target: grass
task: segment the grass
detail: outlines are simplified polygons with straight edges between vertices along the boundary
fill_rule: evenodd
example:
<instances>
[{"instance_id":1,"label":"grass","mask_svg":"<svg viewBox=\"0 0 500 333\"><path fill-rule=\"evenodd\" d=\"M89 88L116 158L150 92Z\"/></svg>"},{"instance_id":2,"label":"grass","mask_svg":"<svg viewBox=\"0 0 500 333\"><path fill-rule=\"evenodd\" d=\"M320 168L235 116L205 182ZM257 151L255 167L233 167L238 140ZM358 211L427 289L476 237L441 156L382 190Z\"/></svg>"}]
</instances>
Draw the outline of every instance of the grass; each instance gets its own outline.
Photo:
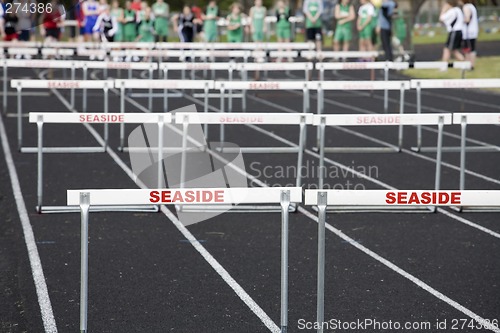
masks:
<instances>
[{"instance_id":1,"label":"grass","mask_svg":"<svg viewBox=\"0 0 500 333\"><path fill-rule=\"evenodd\" d=\"M479 57L476 62L475 69L472 71L466 71L465 77L470 79L489 78L500 78L500 56L495 56L493 57ZM463 71L456 69L448 69L448 71L442 72L435 70L409 69L411 70L403 71L403 74L414 78L427 79L460 79ZM493 91L500 92L500 88L498 89L490 89Z\"/></svg>"}]
</instances>

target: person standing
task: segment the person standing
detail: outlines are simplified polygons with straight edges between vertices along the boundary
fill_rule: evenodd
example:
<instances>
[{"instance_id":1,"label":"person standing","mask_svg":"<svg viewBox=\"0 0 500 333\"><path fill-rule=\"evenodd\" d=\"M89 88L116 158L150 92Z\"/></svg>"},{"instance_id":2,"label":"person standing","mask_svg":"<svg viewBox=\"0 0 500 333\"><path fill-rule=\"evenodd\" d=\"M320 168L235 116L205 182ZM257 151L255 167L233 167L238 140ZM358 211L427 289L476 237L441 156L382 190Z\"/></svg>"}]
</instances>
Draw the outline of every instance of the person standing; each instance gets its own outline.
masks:
<instances>
[{"instance_id":1,"label":"person standing","mask_svg":"<svg viewBox=\"0 0 500 333\"><path fill-rule=\"evenodd\" d=\"M114 42L114 37L118 29L118 23L115 17L111 15L109 7L105 7L102 12L97 18L95 26L93 28L94 33L100 33L102 43L103 42Z\"/></svg>"},{"instance_id":2,"label":"person standing","mask_svg":"<svg viewBox=\"0 0 500 333\"><path fill-rule=\"evenodd\" d=\"M6 11L6 12L3 18L4 20L4 41L17 41L18 39L17 25L19 20L13 9L10 11Z\"/></svg>"},{"instance_id":3,"label":"person standing","mask_svg":"<svg viewBox=\"0 0 500 333\"><path fill-rule=\"evenodd\" d=\"M322 25L321 16L324 9L322 0L304 0L303 8L303 12L306 18L306 36L308 41L315 41L316 45L316 50L319 51L322 49Z\"/></svg>"},{"instance_id":4,"label":"person standing","mask_svg":"<svg viewBox=\"0 0 500 333\"><path fill-rule=\"evenodd\" d=\"M116 21L117 26L116 31L114 35L114 40L115 42L119 42L123 41L123 24L124 10L119 5L119 1L117 0L113 0L112 2L112 6L110 14Z\"/></svg>"},{"instance_id":5,"label":"person standing","mask_svg":"<svg viewBox=\"0 0 500 333\"><path fill-rule=\"evenodd\" d=\"M169 5L162 0L157 0L152 6L152 11L155 18L155 26L154 26L156 34L156 42L168 42L168 34L169 24L168 17L169 19L170 10Z\"/></svg>"},{"instance_id":6,"label":"person standing","mask_svg":"<svg viewBox=\"0 0 500 333\"><path fill-rule=\"evenodd\" d=\"M197 20L191 10L190 6L185 5L182 12L173 18L173 22L175 31L179 34L180 42L192 43L195 35L195 28L196 30L195 24Z\"/></svg>"},{"instance_id":7,"label":"person standing","mask_svg":"<svg viewBox=\"0 0 500 333\"><path fill-rule=\"evenodd\" d=\"M149 6L145 6L141 21L138 24L138 29L137 27L138 35L135 41L140 42L153 43L155 40L154 32L155 34L154 24L154 20L151 12L151 8Z\"/></svg>"},{"instance_id":8,"label":"person standing","mask_svg":"<svg viewBox=\"0 0 500 333\"><path fill-rule=\"evenodd\" d=\"M375 9L370 0L361 0L361 5L358 11L357 29L359 33L359 51L372 51L373 49L372 39L373 29L373 24Z\"/></svg>"},{"instance_id":9,"label":"person standing","mask_svg":"<svg viewBox=\"0 0 500 333\"><path fill-rule=\"evenodd\" d=\"M29 10L18 10L17 13L18 21L17 28L19 32L18 37L19 41L30 41L30 35L33 21L35 17L35 13ZM13 4L19 4L20 8L24 8L22 7L25 6L29 8L37 5L36 4L35 0L15 0Z\"/></svg>"},{"instance_id":10,"label":"person standing","mask_svg":"<svg viewBox=\"0 0 500 333\"><path fill-rule=\"evenodd\" d=\"M99 3L94 0L88 0L83 3L83 11L85 23L84 32L85 41L88 42L92 41L93 37L93 27L94 27L98 17L100 8Z\"/></svg>"},{"instance_id":11,"label":"person standing","mask_svg":"<svg viewBox=\"0 0 500 333\"><path fill-rule=\"evenodd\" d=\"M339 52L340 48L340 44L342 43L342 51L349 51L349 46L352 39L352 23L355 19L355 13L354 8L350 2L350 0L342 0L335 6L335 18L337 21L336 29L334 37L334 50Z\"/></svg>"},{"instance_id":12,"label":"person standing","mask_svg":"<svg viewBox=\"0 0 500 333\"><path fill-rule=\"evenodd\" d=\"M227 38L228 42L233 43L239 43L243 42L244 36L243 16L241 13L240 5L237 3L233 3L231 7L231 12L227 18L228 25L227 26Z\"/></svg>"},{"instance_id":13,"label":"person standing","mask_svg":"<svg viewBox=\"0 0 500 333\"><path fill-rule=\"evenodd\" d=\"M261 0L255 0L254 5L250 10L249 14L250 18L251 25L252 39L255 42L263 42L264 40L266 30L265 25L265 20L267 9L263 5Z\"/></svg>"},{"instance_id":14,"label":"person standing","mask_svg":"<svg viewBox=\"0 0 500 333\"><path fill-rule=\"evenodd\" d=\"M479 22L478 17L477 10L474 4L475 0L464 0L463 12L464 14L464 25L462 33L462 37L464 42L464 47L465 59L471 62L472 68L474 68L476 60L477 55L476 50L476 43L479 33Z\"/></svg>"},{"instance_id":15,"label":"person standing","mask_svg":"<svg viewBox=\"0 0 500 333\"><path fill-rule=\"evenodd\" d=\"M382 44L383 49L385 54L385 61L393 61L392 40L392 17L397 6L396 2L392 0L383 0L382 6L379 10L378 24L378 28Z\"/></svg>"},{"instance_id":16,"label":"person standing","mask_svg":"<svg viewBox=\"0 0 500 333\"><path fill-rule=\"evenodd\" d=\"M290 9L286 3L282 0L279 0L277 3L276 15L277 19L276 28L277 29L276 33L278 42L285 43L289 43L291 39L291 25L290 21L291 13Z\"/></svg>"},{"instance_id":17,"label":"person standing","mask_svg":"<svg viewBox=\"0 0 500 333\"><path fill-rule=\"evenodd\" d=\"M123 22L122 20L123 26L123 41L128 42L134 42L137 36L136 17L136 13L132 8L132 4L130 1L126 1L126 7L124 11Z\"/></svg>"},{"instance_id":18,"label":"person standing","mask_svg":"<svg viewBox=\"0 0 500 333\"><path fill-rule=\"evenodd\" d=\"M447 0L444 4L441 13L440 17L440 21L444 23L448 32L448 37L443 52L442 61L449 61L452 54L457 60L461 61L465 59L463 55L460 52L462 41L462 31L464 27L464 16L462 11L459 7L458 0Z\"/></svg>"},{"instance_id":19,"label":"person standing","mask_svg":"<svg viewBox=\"0 0 500 333\"><path fill-rule=\"evenodd\" d=\"M215 0L211 0L208 5L206 9L205 14L202 15L203 23L204 37L206 42L216 42L218 37L217 21L219 18L219 9L217 5Z\"/></svg>"}]
</instances>

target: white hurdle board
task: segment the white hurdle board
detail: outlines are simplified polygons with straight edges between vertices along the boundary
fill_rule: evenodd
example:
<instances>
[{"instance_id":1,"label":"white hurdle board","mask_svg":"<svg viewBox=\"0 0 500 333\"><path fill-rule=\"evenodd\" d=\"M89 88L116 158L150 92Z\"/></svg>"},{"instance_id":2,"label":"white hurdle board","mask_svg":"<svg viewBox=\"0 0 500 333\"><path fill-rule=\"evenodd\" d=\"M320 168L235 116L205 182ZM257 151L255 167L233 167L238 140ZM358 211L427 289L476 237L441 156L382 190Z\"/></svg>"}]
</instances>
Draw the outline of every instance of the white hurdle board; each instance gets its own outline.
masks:
<instances>
[{"instance_id":1,"label":"white hurdle board","mask_svg":"<svg viewBox=\"0 0 500 333\"><path fill-rule=\"evenodd\" d=\"M389 152L394 151L399 152L402 148L402 139L399 143L399 146L375 147L361 147L357 149L349 148L342 149L336 148L325 148L326 134L326 127L339 126L399 126L400 139L403 125L433 125L438 126L437 153L436 160L435 183L435 191L440 189L441 166L442 158L442 143L443 129L444 125L452 125L452 114L402 114L366 115L352 114L348 115L315 115L313 119L313 125L319 127L320 137L319 151L320 159L319 168L321 171L318 175L318 189L324 188L324 174L322 170L325 170L325 153L332 152Z\"/></svg>"},{"instance_id":2,"label":"white hurdle board","mask_svg":"<svg viewBox=\"0 0 500 333\"><path fill-rule=\"evenodd\" d=\"M363 58L371 58L373 59L379 56L379 51L301 51L301 57L309 59L316 59L320 61L327 59L342 59Z\"/></svg>"},{"instance_id":3,"label":"white hurdle board","mask_svg":"<svg viewBox=\"0 0 500 333\"><path fill-rule=\"evenodd\" d=\"M114 83L115 88L120 89L120 112L125 114L125 89L148 89L150 93L154 90L163 90L163 106L164 112L168 112L168 90L186 90L184 89L201 90L204 92L204 112L208 112L208 107L209 103L208 98L209 89L214 89L214 81L210 80L149 80L134 79L130 80L115 80ZM124 124L121 124L120 129L120 149L124 148L125 132ZM149 111L152 111L152 107L149 107Z\"/></svg>"},{"instance_id":4,"label":"white hurdle board","mask_svg":"<svg viewBox=\"0 0 500 333\"><path fill-rule=\"evenodd\" d=\"M17 114L18 122L17 120L18 140L18 147L22 152L22 142L23 138L22 131L22 93L23 89L60 89L69 90L98 89L98 90L102 89L104 93L103 101L104 107L104 112L108 113L108 91L114 87L114 82L111 80L95 80L91 81L85 80L32 80L28 79L26 80L11 80L11 87L17 89Z\"/></svg>"},{"instance_id":5,"label":"white hurdle board","mask_svg":"<svg viewBox=\"0 0 500 333\"><path fill-rule=\"evenodd\" d=\"M168 80L168 73L171 71L181 71L182 80L186 80L185 72L189 70L191 73L191 78L192 80L196 79L195 74L196 71L203 71L203 77L206 78L207 76L207 71L211 71L211 79L215 79L215 71L228 71L229 80L232 80L233 71L237 68L236 63L232 62L208 62L168 62L160 63L159 69L163 74L163 79Z\"/></svg>"},{"instance_id":6,"label":"white hurdle board","mask_svg":"<svg viewBox=\"0 0 500 333\"><path fill-rule=\"evenodd\" d=\"M465 190L465 180L466 158L466 152L470 151L475 152L500 152L500 147L495 145L474 147L467 147L466 145L467 125L500 125L500 113L453 113L453 123L461 126L461 136L460 147L446 147L450 150L452 148L456 151L460 151L460 175L459 188L461 191ZM471 210L491 211L487 208L464 208L460 207L460 211Z\"/></svg>"},{"instance_id":7,"label":"white hurdle board","mask_svg":"<svg viewBox=\"0 0 500 333\"><path fill-rule=\"evenodd\" d=\"M417 113L422 113L422 102L421 104L422 89L473 89L496 88L500 88L500 79L413 79L411 82L411 88L416 89L417 105ZM422 147L422 131L420 126L417 127L417 143L413 150L419 152L424 152L433 151L433 147Z\"/></svg>"},{"instance_id":8,"label":"white hurdle board","mask_svg":"<svg viewBox=\"0 0 500 333\"><path fill-rule=\"evenodd\" d=\"M313 118L313 114L307 114L291 113L287 114L279 113L243 113L239 114L229 113L184 113L178 112L175 117L176 124L183 124L182 145L181 168L182 170L186 162L186 157L188 134L188 127L192 124L216 124L221 125L219 148L217 146L217 151L224 152L259 153L292 153L297 154L297 170L301 170L303 163L303 158L306 142L306 126L312 124ZM230 147L224 147L225 138L223 125L252 125L256 126L263 125L286 125L299 127L299 143L298 147L273 147L269 146L263 147L240 147L235 150ZM302 186L302 180L299 172L296 179L296 187ZM183 176L180 183L184 182Z\"/></svg>"},{"instance_id":9,"label":"white hurdle board","mask_svg":"<svg viewBox=\"0 0 500 333\"><path fill-rule=\"evenodd\" d=\"M31 112L29 115L29 122L37 124L37 135L38 141L36 149L38 166L37 173L37 203L36 210L40 213L63 213L68 212L68 207L64 206L43 206L43 153L95 153L104 152L108 149L107 134L105 132L105 140L103 146L93 147L43 147L43 124L120 124L124 123L137 124L158 124L159 132L158 153L159 161L163 160L161 159L163 141L161 135L164 125L172 123L172 115L168 113L167 114L149 113L130 113L126 114L116 113L85 113L67 112L63 113L59 112ZM160 184L161 174L158 174ZM123 211L123 206L118 209ZM108 207L111 210L117 210L112 208Z\"/></svg>"},{"instance_id":10,"label":"white hurdle board","mask_svg":"<svg viewBox=\"0 0 500 333\"><path fill-rule=\"evenodd\" d=\"M347 190L305 190L305 205L317 205L318 213L318 264L317 287L317 313L316 322L323 323L325 320L324 316L325 268L325 232L327 207L335 205L346 205L355 207L362 206L408 206L412 207L417 206L425 206L430 204L419 204L415 203L416 199L427 202L435 202L433 206L453 206L458 204L472 206L482 206L487 205L496 207L500 207L500 191L447 191L393 190L359 190L355 191ZM493 330L499 329L495 325L488 323L484 327ZM318 329L318 332L323 332L323 329ZM412 204L407 204L411 200Z\"/></svg>"},{"instance_id":11,"label":"white hurdle board","mask_svg":"<svg viewBox=\"0 0 500 333\"><path fill-rule=\"evenodd\" d=\"M317 114L320 115L324 113L324 91L370 91L383 90L384 92L393 91L400 91L400 98L399 113L404 114L405 95L405 91L410 89L410 81L313 81L309 83L310 89L315 89L317 92ZM401 126L398 139L399 145L401 148L403 137L403 130ZM387 102L387 98L384 98L384 112L387 112L388 105ZM318 128L317 137L317 143L316 147L319 147L320 134Z\"/></svg>"},{"instance_id":12,"label":"white hurdle board","mask_svg":"<svg viewBox=\"0 0 500 333\"><path fill-rule=\"evenodd\" d=\"M313 67L313 62L298 62L288 63L278 62L274 63L268 62L266 63L241 63L237 64L237 69L242 72L242 77L246 80L248 77L247 73L250 71L266 71L264 72L273 71L285 72L292 71L304 71L304 80L308 81L309 74Z\"/></svg>"},{"instance_id":13,"label":"white hurdle board","mask_svg":"<svg viewBox=\"0 0 500 333\"><path fill-rule=\"evenodd\" d=\"M314 43L309 42L287 43L256 43L252 42L234 43L190 43L187 45L184 43L166 42L156 43L156 49L186 49L184 48L207 50L224 50L228 49L233 50L279 50L283 49L304 50L313 50L315 47Z\"/></svg>"},{"instance_id":14,"label":"white hurdle board","mask_svg":"<svg viewBox=\"0 0 500 333\"><path fill-rule=\"evenodd\" d=\"M303 92L303 113L309 113L309 83L306 81L302 82L298 81L215 81L215 89L220 91L221 97L221 112L225 112L225 103L224 99L226 90L228 92L229 98L228 111L232 113L232 90L239 90L243 91L242 98L242 108L245 113L246 109L246 92L250 90L257 91L270 91L277 90L275 91L298 90Z\"/></svg>"},{"instance_id":15,"label":"white hurdle board","mask_svg":"<svg viewBox=\"0 0 500 333\"><path fill-rule=\"evenodd\" d=\"M300 203L302 199L302 188L288 187L272 188L225 188L171 189L141 189L119 190L67 190L67 205L72 206L78 206L81 214L81 246L80 313L80 332L87 332L88 304L88 238L89 216L91 207L102 205L146 205L157 204L208 205L259 203L269 204L281 204L281 293L280 302L281 316L280 320L281 332L286 332L288 324L288 244L289 214L288 209L291 203ZM177 198L193 198L188 201L175 202Z\"/></svg>"}]
</instances>

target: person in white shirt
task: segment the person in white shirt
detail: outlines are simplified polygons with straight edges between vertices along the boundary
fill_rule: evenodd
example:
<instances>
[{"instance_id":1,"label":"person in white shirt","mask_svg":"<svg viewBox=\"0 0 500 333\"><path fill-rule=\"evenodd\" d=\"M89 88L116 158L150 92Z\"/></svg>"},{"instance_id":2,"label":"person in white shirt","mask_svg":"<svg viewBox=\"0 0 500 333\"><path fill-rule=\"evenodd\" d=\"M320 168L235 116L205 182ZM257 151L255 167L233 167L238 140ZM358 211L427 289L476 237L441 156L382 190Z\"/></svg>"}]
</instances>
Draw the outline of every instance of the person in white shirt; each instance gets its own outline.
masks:
<instances>
[{"instance_id":1,"label":"person in white shirt","mask_svg":"<svg viewBox=\"0 0 500 333\"><path fill-rule=\"evenodd\" d=\"M479 24L477 10L474 4L475 0L464 0L463 12L464 16L464 26L462 31L464 44L464 51L466 60L470 61L473 67L474 67L477 55L476 50L476 41L478 37L479 31Z\"/></svg>"},{"instance_id":2,"label":"person in white shirt","mask_svg":"<svg viewBox=\"0 0 500 333\"><path fill-rule=\"evenodd\" d=\"M463 61L465 58L460 52L462 41L462 32L464 24L464 18L462 10L459 8L457 0L447 0L444 4L440 16L440 21L444 23L447 29L448 33L448 38L445 46L443 52L442 61L449 61L452 54L458 60Z\"/></svg>"},{"instance_id":3,"label":"person in white shirt","mask_svg":"<svg viewBox=\"0 0 500 333\"><path fill-rule=\"evenodd\" d=\"M105 6L102 13L98 17L96 22L93 28L93 33L100 33L102 42L114 42L114 37L118 29L118 23L116 17L110 15L110 10L109 6Z\"/></svg>"}]
</instances>

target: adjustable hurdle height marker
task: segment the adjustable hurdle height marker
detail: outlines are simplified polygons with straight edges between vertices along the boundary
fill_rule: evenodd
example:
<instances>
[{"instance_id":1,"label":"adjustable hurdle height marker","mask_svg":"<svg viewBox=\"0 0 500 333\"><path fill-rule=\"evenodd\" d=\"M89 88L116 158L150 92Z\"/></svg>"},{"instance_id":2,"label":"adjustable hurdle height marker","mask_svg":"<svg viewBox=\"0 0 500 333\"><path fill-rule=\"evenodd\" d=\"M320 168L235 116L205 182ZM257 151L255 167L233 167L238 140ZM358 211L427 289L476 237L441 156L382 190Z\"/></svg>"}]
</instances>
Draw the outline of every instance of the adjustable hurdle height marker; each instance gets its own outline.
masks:
<instances>
[{"instance_id":1,"label":"adjustable hurdle height marker","mask_svg":"<svg viewBox=\"0 0 500 333\"><path fill-rule=\"evenodd\" d=\"M384 69L384 81L387 82L389 81L389 63L390 62L386 61ZM388 89L385 89L384 92L384 112L387 113L388 111Z\"/></svg>"},{"instance_id":2,"label":"adjustable hurdle height marker","mask_svg":"<svg viewBox=\"0 0 500 333\"><path fill-rule=\"evenodd\" d=\"M416 89L417 109L417 114L421 114L421 85L420 81L417 81L416 85ZM421 150L422 144L422 129L421 125L417 125L417 145L416 150L419 152Z\"/></svg>"},{"instance_id":3,"label":"adjustable hurdle height marker","mask_svg":"<svg viewBox=\"0 0 500 333\"><path fill-rule=\"evenodd\" d=\"M37 170L38 174L37 181L37 200L38 204L36 208L37 213L42 213L43 197L43 184L42 180L43 174L43 116L39 115L37 119L38 136L37 153L37 157L38 165Z\"/></svg>"},{"instance_id":4,"label":"adjustable hurdle height marker","mask_svg":"<svg viewBox=\"0 0 500 333\"><path fill-rule=\"evenodd\" d=\"M82 92L82 112L86 112L87 110L87 90L85 87ZM87 79L88 68L86 62L84 62L83 65L82 69L83 71L83 80L86 81Z\"/></svg>"},{"instance_id":5,"label":"adjustable hurdle height marker","mask_svg":"<svg viewBox=\"0 0 500 333\"><path fill-rule=\"evenodd\" d=\"M466 134L467 122L467 118L464 114L461 118L461 123L460 121L461 129L461 136L460 157L460 177L459 188L462 192L465 188L465 177L466 155Z\"/></svg>"},{"instance_id":6,"label":"adjustable hurdle height marker","mask_svg":"<svg viewBox=\"0 0 500 333\"><path fill-rule=\"evenodd\" d=\"M401 85L400 94L400 115L403 115L404 113L405 93L405 85L402 81ZM398 134L398 144L399 152L401 152L403 147L403 128L404 128L402 124L399 125Z\"/></svg>"},{"instance_id":7,"label":"adjustable hurdle height marker","mask_svg":"<svg viewBox=\"0 0 500 333\"><path fill-rule=\"evenodd\" d=\"M124 114L125 112L125 82L121 80L120 93L120 113ZM122 152L125 146L124 139L125 141L125 124L121 122L120 127L120 145L119 150Z\"/></svg>"},{"instance_id":8,"label":"adjustable hurdle height marker","mask_svg":"<svg viewBox=\"0 0 500 333\"><path fill-rule=\"evenodd\" d=\"M18 135L18 148L20 152L22 145L22 139L23 135L22 130L22 89L21 82L17 82L17 88L16 86L17 92L17 113L18 119L17 123Z\"/></svg>"},{"instance_id":9,"label":"adjustable hurdle height marker","mask_svg":"<svg viewBox=\"0 0 500 333\"><path fill-rule=\"evenodd\" d=\"M282 190L281 193L280 203L281 205L282 225L281 236L281 333L286 333L288 324L288 260L289 252L288 254L289 236L289 218L290 196L290 190Z\"/></svg>"},{"instance_id":10,"label":"adjustable hurdle height marker","mask_svg":"<svg viewBox=\"0 0 500 333\"><path fill-rule=\"evenodd\" d=\"M324 300L325 278L325 229L326 219L327 197L327 192L318 192L317 202L318 214L318 258L317 281L317 323L324 323ZM319 333L323 333L323 326L319 325L317 332Z\"/></svg>"},{"instance_id":11,"label":"adjustable hurdle height marker","mask_svg":"<svg viewBox=\"0 0 500 333\"><path fill-rule=\"evenodd\" d=\"M88 307L88 227L89 223L90 201L90 193L86 192L82 192L80 195L81 228L81 273L80 282L80 333L87 333Z\"/></svg>"},{"instance_id":12,"label":"adjustable hurdle height marker","mask_svg":"<svg viewBox=\"0 0 500 333\"><path fill-rule=\"evenodd\" d=\"M8 77L7 72L8 71L7 66L7 60L5 59L3 59L3 114L6 115L7 113L7 81Z\"/></svg>"},{"instance_id":13,"label":"adjustable hurdle height marker","mask_svg":"<svg viewBox=\"0 0 500 333\"><path fill-rule=\"evenodd\" d=\"M70 104L72 109L74 109L75 105L75 91L74 87L72 87L70 93ZM76 65L75 62L72 62L71 69L71 80L75 80L75 69Z\"/></svg>"}]
</instances>

